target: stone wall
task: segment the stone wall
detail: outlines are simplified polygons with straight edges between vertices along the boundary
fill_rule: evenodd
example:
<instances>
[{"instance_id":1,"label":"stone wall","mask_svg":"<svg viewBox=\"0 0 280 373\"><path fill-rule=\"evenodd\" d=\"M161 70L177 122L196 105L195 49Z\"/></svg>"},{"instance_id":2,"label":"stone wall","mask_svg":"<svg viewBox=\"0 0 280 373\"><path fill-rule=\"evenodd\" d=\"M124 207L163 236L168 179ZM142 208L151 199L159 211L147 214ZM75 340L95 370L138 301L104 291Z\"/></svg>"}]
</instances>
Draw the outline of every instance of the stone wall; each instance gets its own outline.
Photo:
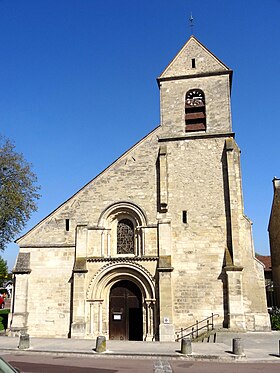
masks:
<instances>
[{"instance_id":1,"label":"stone wall","mask_svg":"<svg viewBox=\"0 0 280 373\"><path fill-rule=\"evenodd\" d=\"M30 248L29 250L31 259L30 263L32 270L28 279L28 293L27 297L28 301L27 307L28 315L28 332L33 336L41 336L54 337L59 336L67 338L70 328L70 310L71 288L71 280L74 261L74 248L59 248L49 247L47 248Z\"/></svg>"}]
</instances>

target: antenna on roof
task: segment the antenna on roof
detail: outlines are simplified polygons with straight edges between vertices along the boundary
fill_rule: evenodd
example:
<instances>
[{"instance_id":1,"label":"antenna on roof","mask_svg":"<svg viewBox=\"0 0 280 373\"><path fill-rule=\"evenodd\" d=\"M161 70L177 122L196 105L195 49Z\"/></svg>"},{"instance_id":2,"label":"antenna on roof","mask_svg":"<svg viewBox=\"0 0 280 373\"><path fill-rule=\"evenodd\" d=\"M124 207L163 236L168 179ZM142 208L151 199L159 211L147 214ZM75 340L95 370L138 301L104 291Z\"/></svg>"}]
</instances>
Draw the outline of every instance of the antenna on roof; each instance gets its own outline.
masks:
<instances>
[{"instance_id":1,"label":"antenna on roof","mask_svg":"<svg viewBox=\"0 0 280 373\"><path fill-rule=\"evenodd\" d=\"M191 35L193 35L194 21L194 17L192 15L192 11L189 18L189 24L191 32Z\"/></svg>"}]
</instances>

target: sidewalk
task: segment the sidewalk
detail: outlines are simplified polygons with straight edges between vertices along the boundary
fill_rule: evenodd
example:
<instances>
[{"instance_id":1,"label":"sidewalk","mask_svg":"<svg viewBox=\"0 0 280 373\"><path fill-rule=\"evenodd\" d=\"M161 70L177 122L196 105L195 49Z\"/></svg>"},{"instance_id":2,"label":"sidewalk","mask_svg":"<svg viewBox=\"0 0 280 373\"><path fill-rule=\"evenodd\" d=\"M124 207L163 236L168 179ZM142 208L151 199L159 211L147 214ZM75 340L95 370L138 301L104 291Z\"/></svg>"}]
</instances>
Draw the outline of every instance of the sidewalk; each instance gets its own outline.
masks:
<instances>
[{"instance_id":1,"label":"sidewalk","mask_svg":"<svg viewBox=\"0 0 280 373\"><path fill-rule=\"evenodd\" d=\"M157 357L164 357L168 359L182 358L192 360L238 361L247 362L271 362L280 363L279 348L280 332L276 332L258 333L254 332L250 333L239 333L221 332L217 334L217 339L216 343L192 343L192 355L184 355L180 353L180 342L145 342L123 341L107 341L107 351L101 354L95 353L95 347L96 341L88 339L62 339L34 338L30 337L30 348L26 350L18 350L19 337L12 337L0 336L0 354L5 351L25 353L39 353L74 354L91 356L114 357L120 356L125 357L144 357L148 358ZM232 338L241 338L243 343L245 356L237 356L232 354Z\"/></svg>"}]
</instances>

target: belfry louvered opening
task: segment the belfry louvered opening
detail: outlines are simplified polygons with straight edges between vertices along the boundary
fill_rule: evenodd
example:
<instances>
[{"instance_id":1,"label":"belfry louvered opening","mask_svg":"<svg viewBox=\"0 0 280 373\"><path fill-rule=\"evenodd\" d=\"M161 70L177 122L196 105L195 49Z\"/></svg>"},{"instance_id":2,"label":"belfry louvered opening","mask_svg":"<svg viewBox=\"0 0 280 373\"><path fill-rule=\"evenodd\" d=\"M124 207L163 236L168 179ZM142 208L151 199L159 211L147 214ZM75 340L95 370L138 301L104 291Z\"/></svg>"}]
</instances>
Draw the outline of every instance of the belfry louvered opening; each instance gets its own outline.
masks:
<instances>
[{"instance_id":1,"label":"belfry louvered opening","mask_svg":"<svg viewBox=\"0 0 280 373\"><path fill-rule=\"evenodd\" d=\"M186 93L185 102L185 132L196 131L206 131L206 115L205 100L205 96L203 91L199 89L191 89Z\"/></svg>"}]
</instances>

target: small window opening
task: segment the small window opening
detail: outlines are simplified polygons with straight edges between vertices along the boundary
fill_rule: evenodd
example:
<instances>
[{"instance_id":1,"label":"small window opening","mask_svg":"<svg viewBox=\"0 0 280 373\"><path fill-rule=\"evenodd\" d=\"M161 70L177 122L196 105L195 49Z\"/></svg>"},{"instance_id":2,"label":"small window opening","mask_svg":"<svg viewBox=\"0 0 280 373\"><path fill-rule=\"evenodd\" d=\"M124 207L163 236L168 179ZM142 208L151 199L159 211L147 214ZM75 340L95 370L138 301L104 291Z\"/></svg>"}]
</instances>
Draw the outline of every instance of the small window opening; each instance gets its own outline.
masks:
<instances>
[{"instance_id":1,"label":"small window opening","mask_svg":"<svg viewBox=\"0 0 280 373\"><path fill-rule=\"evenodd\" d=\"M186 225L187 221L187 211L182 211L182 219L183 223L185 223Z\"/></svg>"},{"instance_id":2,"label":"small window opening","mask_svg":"<svg viewBox=\"0 0 280 373\"><path fill-rule=\"evenodd\" d=\"M69 231L70 223L69 224L69 219L65 219L65 227L66 231Z\"/></svg>"},{"instance_id":3,"label":"small window opening","mask_svg":"<svg viewBox=\"0 0 280 373\"><path fill-rule=\"evenodd\" d=\"M192 60L192 68L196 68L196 61L194 57Z\"/></svg>"},{"instance_id":4,"label":"small window opening","mask_svg":"<svg viewBox=\"0 0 280 373\"><path fill-rule=\"evenodd\" d=\"M134 254L134 226L132 222L128 219L123 219L118 222L117 229L117 254Z\"/></svg>"}]
</instances>

